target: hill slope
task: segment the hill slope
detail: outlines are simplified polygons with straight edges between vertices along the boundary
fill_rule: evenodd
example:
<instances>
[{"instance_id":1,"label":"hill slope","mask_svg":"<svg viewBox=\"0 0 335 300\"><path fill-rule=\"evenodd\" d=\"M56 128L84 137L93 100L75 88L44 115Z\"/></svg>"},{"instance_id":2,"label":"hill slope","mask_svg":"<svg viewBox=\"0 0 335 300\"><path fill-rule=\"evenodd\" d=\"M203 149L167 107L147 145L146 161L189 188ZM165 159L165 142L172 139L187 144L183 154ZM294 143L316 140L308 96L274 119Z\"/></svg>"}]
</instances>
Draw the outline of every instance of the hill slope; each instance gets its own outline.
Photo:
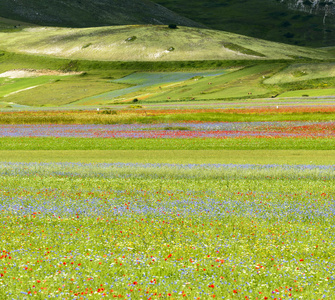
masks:
<instances>
[{"instance_id":1,"label":"hill slope","mask_svg":"<svg viewBox=\"0 0 335 300\"><path fill-rule=\"evenodd\" d=\"M91 1L87 0L0 0L0 17L12 19L44 26L73 27L93 27L117 25L152 24L177 24L182 26L199 27L206 27L289 44L318 47L335 46L335 0L241 0L237 1L227 0L104 0Z\"/></svg>"},{"instance_id":2,"label":"hill slope","mask_svg":"<svg viewBox=\"0 0 335 300\"><path fill-rule=\"evenodd\" d=\"M145 24L167 24L174 23L186 26L200 26L200 25L165 8L157 4L147 0L97 0L93 1L87 0L25 0L0 0L0 17L23 21L40 25L67 27L88 27L114 25Z\"/></svg>"},{"instance_id":3,"label":"hill slope","mask_svg":"<svg viewBox=\"0 0 335 300\"><path fill-rule=\"evenodd\" d=\"M182 27L178 29L169 29L168 26L135 25L133 26L120 26L76 29L45 27L27 28L19 32L5 33L0 33L0 48L7 51L76 59L115 61L174 61L197 60L251 60L304 58L315 59L323 59L333 57L326 51L288 45L280 44L225 32L205 29Z\"/></svg>"},{"instance_id":4,"label":"hill slope","mask_svg":"<svg viewBox=\"0 0 335 300\"><path fill-rule=\"evenodd\" d=\"M335 2L327 0L251 0L241 0L237 1L227 0L152 0L193 20L212 28L275 41L280 42L305 46L314 46L318 47L335 45ZM327 4L328 6L326 19L324 19Z\"/></svg>"}]
</instances>

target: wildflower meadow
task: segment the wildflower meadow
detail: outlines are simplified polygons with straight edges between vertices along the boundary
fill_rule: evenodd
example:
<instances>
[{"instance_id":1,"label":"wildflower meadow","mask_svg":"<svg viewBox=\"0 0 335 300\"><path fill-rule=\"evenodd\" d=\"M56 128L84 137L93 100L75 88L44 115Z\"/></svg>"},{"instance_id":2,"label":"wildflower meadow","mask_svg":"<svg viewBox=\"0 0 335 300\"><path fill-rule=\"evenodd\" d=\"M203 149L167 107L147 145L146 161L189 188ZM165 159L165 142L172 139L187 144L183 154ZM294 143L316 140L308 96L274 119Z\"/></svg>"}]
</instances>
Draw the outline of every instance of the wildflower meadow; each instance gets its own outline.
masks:
<instances>
[{"instance_id":1,"label":"wildflower meadow","mask_svg":"<svg viewBox=\"0 0 335 300\"><path fill-rule=\"evenodd\" d=\"M28 162L0 161L0 299L213 299L331 299L335 293L334 219L335 215L335 164L304 164L204 163L181 163L176 152L175 163L121 162L108 163L70 162L65 155L63 162L32 161ZM116 141L121 144L139 140L147 141L178 140L182 143L193 143L199 141L224 140L228 141L240 140L242 134L245 141L264 138L268 135L279 135L282 142L302 138L308 141L333 141L334 123L330 121L318 122L290 122L198 123L194 122L147 124L91 125L2 125L1 139L19 143L23 139L30 139L35 143L38 138L51 138L57 151L57 141L67 138L80 142L84 140Z\"/></svg>"},{"instance_id":2,"label":"wildflower meadow","mask_svg":"<svg viewBox=\"0 0 335 300\"><path fill-rule=\"evenodd\" d=\"M212 1L168 0L0 0L0 300L182 300L335 300L335 4L335 0L222 0Z\"/></svg>"}]
</instances>

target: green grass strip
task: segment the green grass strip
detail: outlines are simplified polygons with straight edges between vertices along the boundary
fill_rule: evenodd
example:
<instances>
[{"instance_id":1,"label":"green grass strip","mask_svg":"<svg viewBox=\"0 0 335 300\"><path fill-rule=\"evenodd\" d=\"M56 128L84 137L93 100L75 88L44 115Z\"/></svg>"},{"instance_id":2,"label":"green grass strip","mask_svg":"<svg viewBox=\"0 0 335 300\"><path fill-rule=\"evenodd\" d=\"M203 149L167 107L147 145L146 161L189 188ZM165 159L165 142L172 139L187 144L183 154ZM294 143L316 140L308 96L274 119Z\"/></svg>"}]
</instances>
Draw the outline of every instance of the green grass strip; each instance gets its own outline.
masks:
<instances>
[{"instance_id":1,"label":"green grass strip","mask_svg":"<svg viewBox=\"0 0 335 300\"><path fill-rule=\"evenodd\" d=\"M327 138L311 139L313 138L239 138L217 139L213 138L205 139L196 138L192 139L123 139L119 138L115 139L97 138L59 138L47 137L43 138L29 137L6 137L0 139L0 150L262 150L322 150L331 150L335 149L335 139Z\"/></svg>"},{"instance_id":2,"label":"green grass strip","mask_svg":"<svg viewBox=\"0 0 335 300\"><path fill-rule=\"evenodd\" d=\"M104 61L82 60L74 60L68 59L34 55L0 51L0 62L11 68L17 68L18 64L22 68L47 68L68 71L81 70L85 71L92 70L125 70L148 71L171 71L192 70L224 68L228 66L246 66L255 64L255 60L246 60L242 61L236 60L215 60L193 61L161 61L157 62L145 61ZM258 64L279 62L290 63L293 61L285 60L276 60L272 61L257 62ZM308 62L311 61L307 59Z\"/></svg>"},{"instance_id":3,"label":"green grass strip","mask_svg":"<svg viewBox=\"0 0 335 300\"><path fill-rule=\"evenodd\" d=\"M280 121L330 121L335 119L335 113L331 112L313 112L315 113L308 112L276 113L260 114L262 113L228 113L206 112L201 113L197 113L171 114L155 116L149 116L153 121L160 122L174 122L191 121L224 122L239 122ZM141 119L145 122L147 120L144 118Z\"/></svg>"},{"instance_id":4,"label":"green grass strip","mask_svg":"<svg viewBox=\"0 0 335 300\"><path fill-rule=\"evenodd\" d=\"M300 164L327 165L335 163L335 150L236 150L37 150L33 151L27 150L2 150L0 153L0 161L7 162L70 162L93 163L157 163L180 164L277 164L290 164Z\"/></svg>"}]
</instances>

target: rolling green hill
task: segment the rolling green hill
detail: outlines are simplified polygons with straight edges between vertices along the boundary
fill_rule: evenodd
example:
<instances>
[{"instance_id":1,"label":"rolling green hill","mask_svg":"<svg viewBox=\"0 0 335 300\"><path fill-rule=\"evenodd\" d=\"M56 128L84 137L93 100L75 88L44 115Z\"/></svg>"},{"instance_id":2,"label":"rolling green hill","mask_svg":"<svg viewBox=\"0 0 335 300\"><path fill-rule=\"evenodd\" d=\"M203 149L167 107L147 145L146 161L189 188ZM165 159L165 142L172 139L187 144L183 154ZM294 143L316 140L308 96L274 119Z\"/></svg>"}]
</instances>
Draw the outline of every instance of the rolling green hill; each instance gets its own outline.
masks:
<instances>
[{"instance_id":1,"label":"rolling green hill","mask_svg":"<svg viewBox=\"0 0 335 300\"><path fill-rule=\"evenodd\" d=\"M168 24L173 23L186 26L198 26L200 25L167 9L157 4L147 0L97 0L93 1L87 0L25 0L0 0L0 17L46 26L75 27L87 27L113 25L148 24Z\"/></svg>"},{"instance_id":2,"label":"rolling green hill","mask_svg":"<svg viewBox=\"0 0 335 300\"><path fill-rule=\"evenodd\" d=\"M1 0L0 5L0 17L31 23L43 26L72 27L93 27L119 25L150 24L177 24L181 26L203 27L232 32L253 37L295 45L319 47L335 46L335 5L333 1L327 0L309 0L305 1L295 0L241 0L237 1L227 0L137 0L99 0L95 1L83 0L51 0L47 1L39 0Z\"/></svg>"},{"instance_id":3,"label":"rolling green hill","mask_svg":"<svg viewBox=\"0 0 335 300\"><path fill-rule=\"evenodd\" d=\"M208 60L260 60L295 59L299 58L308 59L326 59L334 56L327 51L312 49L282 44L256 39L227 32L196 28L182 27L175 29L171 29L166 26L137 25L133 26L116 26L108 27L71 29L67 28L39 27L27 28L17 32L0 32L0 49L12 52L51 56L74 59L111 61L185 61Z\"/></svg>"}]
</instances>

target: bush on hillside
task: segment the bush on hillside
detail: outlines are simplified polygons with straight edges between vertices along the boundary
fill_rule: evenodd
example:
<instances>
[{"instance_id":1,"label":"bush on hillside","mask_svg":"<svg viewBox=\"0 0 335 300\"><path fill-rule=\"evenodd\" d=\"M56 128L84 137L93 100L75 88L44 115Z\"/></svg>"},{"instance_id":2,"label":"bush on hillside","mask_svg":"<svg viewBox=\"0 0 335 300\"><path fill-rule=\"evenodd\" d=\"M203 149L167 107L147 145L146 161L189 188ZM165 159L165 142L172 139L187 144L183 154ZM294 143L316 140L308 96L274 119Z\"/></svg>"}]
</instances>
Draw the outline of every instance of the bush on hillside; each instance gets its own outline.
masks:
<instances>
[{"instance_id":1,"label":"bush on hillside","mask_svg":"<svg viewBox=\"0 0 335 300\"><path fill-rule=\"evenodd\" d=\"M117 111L109 109L105 109L101 111L98 111L98 114L103 114L112 115L116 115L117 113Z\"/></svg>"},{"instance_id":2,"label":"bush on hillside","mask_svg":"<svg viewBox=\"0 0 335 300\"><path fill-rule=\"evenodd\" d=\"M93 43L89 43L85 45L81 48L84 49L90 47L92 44Z\"/></svg>"},{"instance_id":3,"label":"bush on hillside","mask_svg":"<svg viewBox=\"0 0 335 300\"><path fill-rule=\"evenodd\" d=\"M124 41L128 42L131 42L136 40L138 38L135 36L133 36L128 38Z\"/></svg>"},{"instance_id":4,"label":"bush on hillside","mask_svg":"<svg viewBox=\"0 0 335 300\"><path fill-rule=\"evenodd\" d=\"M78 71L79 65L78 61L74 60L72 60L70 61L61 67L60 70L65 72Z\"/></svg>"},{"instance_id":5,"label":"bush on hillside","mask_svg":"<svg viewBox=\"0 0 335 300\"><path fill-rule=\"evenodd\" d=\"M140 105L130 105L129 108L132 109L139 109L144 108Z\"/></svg>"}]
</instances>

